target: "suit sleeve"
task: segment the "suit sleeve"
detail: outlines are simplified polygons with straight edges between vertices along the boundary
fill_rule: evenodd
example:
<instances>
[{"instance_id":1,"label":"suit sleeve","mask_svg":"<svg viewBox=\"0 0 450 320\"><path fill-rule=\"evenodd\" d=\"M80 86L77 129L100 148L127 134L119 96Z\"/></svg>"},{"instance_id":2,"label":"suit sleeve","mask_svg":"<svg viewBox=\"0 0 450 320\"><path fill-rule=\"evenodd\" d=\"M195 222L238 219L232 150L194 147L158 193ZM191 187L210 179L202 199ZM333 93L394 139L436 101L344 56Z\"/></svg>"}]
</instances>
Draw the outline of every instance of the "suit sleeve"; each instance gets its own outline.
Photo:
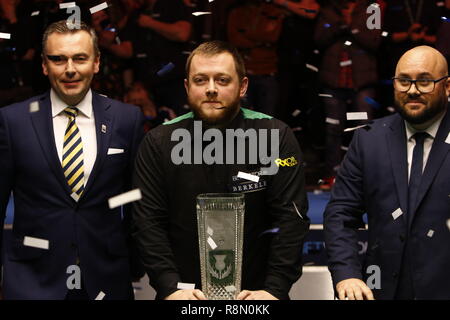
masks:
<instances>
[{"instance_id":1,"label":"suit sleeve","mask_svg":"<svg viewBox=\"0 0 450 320\"><path fill-rule=\"evenodd\" d=\"M133 281L141 278L145 273L140 259L135 241L131 238L131 212L132 208L131 204L123 206L123 213L124 215L123 220L126 236L127 245L129 250L130 262L130 270ZM126 176L124 177L127 182L125 187L126 191L132 189L132 175L134 168L134 163L138 148L144 136L144 122L145 120L141 111L137 107L133 106L135 116L134 117L134 121L133 132L130 149L130 158L128 168L126 171Z\"/></svg>"},{"instance_id":2,"label":"suit sleeve","mask_svg":"<svg viewBox=\"0 0 450 320\"><path fill-rule=\"evenodd\" d=\"M13 165L12 152L10 144L10 140L8 126L2 110L0 108L0 228L0 250L2 247L3 231L3 227L6 211L7 206L12 188L13 180ZM2 263L0 263L1 268ZM0 259L1 262L1 256Z\"/></svg>"},{"instance_id":3,"label":"suit sleeve","mask_svg":"<svg viewBox=\"0 0 450 320\"><path fill-rule=\"evenodd\" d=\"M358 256L358 249L357 229L364 227L363 215L365 211L364 198L363 169L363 155L360 148L361 142L361 134L363 129L357 130L344 160L338 173L335 184L332 190L330 201L325 209L324 218L324 231L325 243L327 250L329 268L335 285L340 281L350 278L355 278L362 279L362 268Z\"/></svg>"},{"instance_id":4,"label":"suit sleeve","mask_svg":"<svg viewBox=\"0 0 450 320\"><path fill-rule=\"evenodd\" d=\"M164 178L163 158L151 131L145 138L140 148L136 159L135 170L133 177L133 183L135 187L140 189L142 194L142 200L133 204L133 235L137 243L142 261L145 269L148 275L152 286L157 292L157 298L164 298L177 290L177 283L181 280L174 260L174 256L171 248L167 230L169 221L168 204L168 200L164 190L165 183Z\"/></svg>"},{"instance_id":5,"label":"suit sleeve","mask_svg":"<svg viewBox=\"0 0 450 320\"><path fill-rule=\"evenodd\" d=\"M284 130L280 130L280 158L284 160L292 157L298 162L292 166L280 166L278 171L272 178L267 191L267 200L273 228L278 228L278 232L272 240L270 245L268 267L264 286L266 291L280 299L288 299L288 294L291 287L299 278L302 273L302 251L304 239L309 229L309 220L306 214L308 209L308 204L305 189L304 164L300 148L292 131L287 126Z\"/></svg>"}]
</instances>

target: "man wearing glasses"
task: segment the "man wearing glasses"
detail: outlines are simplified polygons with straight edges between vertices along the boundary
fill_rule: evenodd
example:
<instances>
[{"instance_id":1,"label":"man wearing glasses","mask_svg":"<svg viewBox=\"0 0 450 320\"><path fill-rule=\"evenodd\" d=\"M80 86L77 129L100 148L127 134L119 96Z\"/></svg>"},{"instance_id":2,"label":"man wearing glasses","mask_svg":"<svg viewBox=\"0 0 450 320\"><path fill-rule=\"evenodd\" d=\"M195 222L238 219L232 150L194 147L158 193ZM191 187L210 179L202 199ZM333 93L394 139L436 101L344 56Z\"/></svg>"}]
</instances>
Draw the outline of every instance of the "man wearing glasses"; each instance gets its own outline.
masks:
<instances>
[{"instance_id":1,"label":"man wearing glasses","mask_svg":"<svg viewBox=\"0 0 450 320\"><path fill-rule=\"evenodd\" d=\"M398 114L377 120L356 132L348 152L337 177L330 201L325 211L324 229L329 265L338 299L450 299L450 247L450 116L447 111L450 88L447 61L437 50L427 46L419 46L406 52L399 60L393 80L395 103ZM363 215L368 212L368 247L364 267L359 263L356 230L364 227Z\"/></svg>"}]
</instances>

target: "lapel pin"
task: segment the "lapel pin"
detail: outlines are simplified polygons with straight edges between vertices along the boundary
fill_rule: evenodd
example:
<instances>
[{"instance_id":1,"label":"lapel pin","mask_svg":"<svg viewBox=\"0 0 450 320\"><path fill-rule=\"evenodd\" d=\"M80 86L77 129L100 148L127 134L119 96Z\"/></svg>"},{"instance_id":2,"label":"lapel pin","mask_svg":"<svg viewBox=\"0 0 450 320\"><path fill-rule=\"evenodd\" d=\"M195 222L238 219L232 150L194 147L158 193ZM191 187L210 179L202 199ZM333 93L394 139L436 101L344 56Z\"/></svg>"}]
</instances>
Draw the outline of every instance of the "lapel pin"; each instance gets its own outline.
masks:
<instances>
[{"instance_id":1,"label":"lapel pin","mask_svg":"<svg viewBox=\"0 0 450 320\"><path fill-rule=\"evenodd\" d=\"M102 125L101 129L102 133L106 133L106 125L102 124Z\"/></svg>"}]
</instances>

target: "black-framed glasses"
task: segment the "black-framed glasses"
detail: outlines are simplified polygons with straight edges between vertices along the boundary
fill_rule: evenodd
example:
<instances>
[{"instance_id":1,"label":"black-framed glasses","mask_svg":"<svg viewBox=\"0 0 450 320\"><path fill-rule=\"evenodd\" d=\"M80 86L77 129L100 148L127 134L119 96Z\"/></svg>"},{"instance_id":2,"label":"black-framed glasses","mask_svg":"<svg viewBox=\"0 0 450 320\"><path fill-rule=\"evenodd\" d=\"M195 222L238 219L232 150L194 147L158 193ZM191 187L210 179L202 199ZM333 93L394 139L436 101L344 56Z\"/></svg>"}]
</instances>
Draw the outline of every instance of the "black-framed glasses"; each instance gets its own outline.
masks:
<instances>
[{"instance_id":1,"label":"black-framed glasses","mask_svg":"<svg viewBox=\"0 0 450 320\"><path fill-rule=\"evenodd\" d=\"M449 77L448 75L443 77L435 80L433 79L418 79L414 80L400 77L396 77L392 78L394 84L394 88L398 91L403 93L409 91L413 83L418 91L424 94L434 92L435 84Z\"/></svg>"}]
</instances>

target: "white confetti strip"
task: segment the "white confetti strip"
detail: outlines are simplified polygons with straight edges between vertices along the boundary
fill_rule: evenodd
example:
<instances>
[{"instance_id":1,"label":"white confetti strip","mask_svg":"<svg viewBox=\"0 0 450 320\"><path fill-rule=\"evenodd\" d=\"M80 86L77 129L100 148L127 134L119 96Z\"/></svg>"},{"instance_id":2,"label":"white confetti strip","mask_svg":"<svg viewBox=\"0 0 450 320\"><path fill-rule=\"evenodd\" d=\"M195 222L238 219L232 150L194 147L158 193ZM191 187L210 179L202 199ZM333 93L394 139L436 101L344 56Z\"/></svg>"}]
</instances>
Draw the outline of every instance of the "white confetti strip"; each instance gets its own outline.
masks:
<instances>
[{"instance_id":1,"label":"white confetti strip","mask_svg":"<svg viewBox=\"0 0 450 320\"><path fill-rule=\"evenodd\" d=\"M386 37L388 36L389 32L385 31L384 30L381 34L381 36Z\"/></svg>"},{"instance_id":2,"label":"white confetti strip","mask_svg":"<svg viewBox=\"0 0 450 320\"><path fill-rule=\"evenodd\" d=\"M352 65L352 60L348 60L340 62L340 66L343 67Z\"/></svg>"},{"instance_id":3,"label":"white confetti strip","mask_svg":"<svg viewBox=\"0 0 450 320\"><path fill-rule=\"evenodd\" d=\"M346 112L347 120L367 120L368 118L367 112L348 112L347 114Z\"/></svg>"},{"instance_id":4,"label":"white confetti strip","mask_svg":"<svg viewBox=\"0 0 450 320\"><path fill-rule=\"evenodd\" d=\"M356 130L363 127L367 126L365 123L364 125L360 125L355 127L349 128L344 129L344 132L348 132Z\"/></svg>"},{"instance_id":5,"label":"white confetti strip","mask_svg":"<svg viewBox=\"0 0 450 320\"><path fill-rule=\"evenodd\" d=\"M327 117L325 120L325 122L331 124L335 125L339 125L340 123L341 122L337 119L335 119Z\"/></svg>"},{"instance_id":6,"label":"white confetti strip","mask_svg":"<svg viewBox=\"0 0 450 320\"><path fill-rule=\"evenodd\" d=\"M315 54L319 54L320 53L319 50L316 49L312 52Z\"/></svg>"},{"instance_id":7,"label":"white confetti strip","mask_svg":"<svg viewBox=\"0 0 450 320\"><path fill-rule=\"evenodd\" d=\"M49 250L49 241L44 239L37 238L25 236L23 244L26 246L38 248L43 249Z\"/></svg>"},{"instance_id":8,"label":"white confetti strip","mask_svg":"<svg viewBox=\"0 0 450 320\"><path fill-rule=\"evenodd\" d=\"M330 94L322 94L322 93L317 96L322 97L327 97L331 98L334 96Z\"/></svg>"},{"instance_id":9,"label":"white confetti strip","mask_svg":"<svg viewBox=\"0 0 450 320\"><path fill-rule=\"evenodd\" d=\"M450 219L448 219L446 223L449 230L450 232Z\"/></svg>"},{"instance_id":10,"label":"white confetti strip","mask_svg":"<svg viewBox=\"0 0 450 320\"><path fill-rule=\"evenodd\" d=\"M299 131L302 131L302 127L295 127L293 128L292 129L293 132Z\"/></svg>"},{"instance_id":11,"label":"white confetti strip","mask_svg":"<svg viewBox=\"0 0 450 320\"><path fill-rule=\"evenodd\" d=\"M441 7L445 6L445 2L441 1L442 2L438 2L437 1L436 6Z\"/></svg>"},{"instance_id":12,"label":"white confetti strip","mask_svg":"<svg viewBox=\"0 0 450 320\"><path fill-rule=\"evenodd\" d=\"M240 178L248 180L255 182L259 182L259 176L254 175L239 171L237 177Z\"/></svg>"},{"instance_id":13,"label":"white confetti strip","mask_svg":"<svg viewBox=\"0 0 450 320\"><path fill-rule=\"evenodd\" d=\"M93 14L104 9L108 8L108 6L107 2L104 2L100 4L90 8L90 10L89 8L91 14Z\"/></svg>"},{"instance_id":14,"label":"white confetti strip","mask_svg":"<svg viewBox=\"0 0 450 320\"><path fill-rule=\"evenodd\" d=\"M105 298L105 293L102 291L101 290L95 299L96 300L103 300L104 296Z\"/></svg>"},{"instance_id":15,"label":"white confetti strip","mask_svg":"<svg viewBox=\"0 0 450 320\"><path fill-rule=\"evenodd\" d=\"M445 143L450 144L450 131L445 141Z\"/></svg>"},{"instance_id":16,"label":"white confetti strip","mask_svg":"<svg viewBox=\"0 0 450 320\"><path fill-rule=\"evenodd\" d=\"M350 41L346 41L344 44L348 46L349 46L353 43Z\"/></svg>"},{"instance_id":17,"label":"white confetti strip","mask_svg":"<svg viewBox=\"0 0 450 320\"><path fill-rule=\"evenodd\" d=\"M397 209L391 214L394 220L395 220L403 214L403 213L401 209L402 208L399 208Z\"/></svg>"},{"instance_id":18,"label":"white confetti strip","mask_svg":"<svg viewBox=\"0 0 450 320\"><path fill-rule=\"evenodd\" d=\"M356 34L360 32L359 29L355 28L356 29L352 29L351 32L352 34Z\"/></svg>"},{"instance_id":19,"label":"white confetti strip","mask_svg":"<svg viewBox=\"0 0 450 320\"><path fill-rule=\"evenodd\" d=\"M208 226L207 229L207 234L211 236L213 236L214 231L213 230L213 229Z\"/></svg>"},{"instance_id":20,"label":"white confetti strip","mask_svg":"<svg viewBox=\"0 0 450 320\"><path fill-rule=\"evenodd\" d=\"M193 12L192 15L196 16L207 15L212 13L210 12L203 12L199 11L197 12Z\"/></svg>"},{"instance_id":21,"label":"white confetti strip","mask_svg":"<svg viewBox=\"0 0 450 320\"><path fill-rule=\"evenodd\" d=\"M396 112L395 111L395 108L391 107L393 106L388 106L390 107L387 107L387 110L392 113Z\"/></svg>"},{"instance_id":22,"label":"white confetti strip","mask_svg":"<svg viewBox=\"0 0 450 320\"><path fill-rule=\"evenodd\" d=\"M67 3L60 3L59 8L61 9L65 9L69 8L74 7L76 6L76 2L69 2Z\"/></svg>"},{"instance_id":23,"label":"white confetti strip","mask_svg":"<svg viewBox=\"0 0 450 320\"><path fill-rule=\"evenodd\" d=\"M35 11L31 13L31 16L38 16L40 13L40 11Z\"/></svg>"},{"instance_id":24,"label":"white confetti strip","mask_svg":"<svg viewBox=\"0 0 450 320\"><path fill-rule=\"evenodd\" d=\"M214 241L211 237L208 237L207 241L210 246L212 250L215 250L217 247L216 243Z\"/></svg>"},{"instance_id":25,"label":"white confetti strip","mask_svg":"<svg viewBox=\"0 0 450 320\"><path fill-rule=\"evenodd\" d=\"M349 148L344 146L341 146L341 150L346 151L348 151Z\"/></svg>"},{"instance_id":26,"label":"white confetti strip","mask_svg":"<svg viewBox=\"0 0 450 320\"><path fill-rule=\"evenodd\" d=\"M308 64L306 64L306 68L307 68L313 71L317 72L319 71L318 68L312 65Z\"/></svg>"},{"instance_id":27,"label":"white confetti strip","mask_svg":"<svg viewBox=\"0 0 450 320\"><path fill-rule=\"evenodd\" d=\"M109 208L112 209L130 202L136 201L141 199L142 197L140 189L135 189L130 191L129 191L111 198L108 200Z\"/></svg>"},{"instance_id":28,"label":"white confetti strip","mask_svg":"<svg viewBox=\"0 0 450 320\"><path fill-rule=\"evenodd\" d=\"M38 112L39 110L39 103L38 101L34 101L30 103L29 110L30 113Z\"/></svg>"},{"instance_id":29,"label":"white confetti strip","mask_svg":"<svg viewBox=\"0 0 450 320\"><path fill-rule=\"evenodd\" d=\"M294 117L298 116L301 112L299 109L295 109L292 113L293 118Z\"/></svg>"},{"instance_id":30,"label":"white confetti strip","mask_svg":"<svg viewBox=\"0 0 450 320\"><path fill-rule=\"evenodd\" d=\"M432 238L434 234L434 230L430 229L427 234L427 236L431 238L431 236Z\"/></svg>"},{"instance_id":31,"label":"white confetti strip","mask_svg":"<svg viewBox=\"0 0 450 320\"><path fill-rule=\"evenodd\" d=\"M194 290L195 288L195 283L186 283L178 282L177 285L177 289L182 290Z\"/></svg>"},{"instance_id":32,"label":"white confetti strip","mask_svg":"<svg viewBox=\"0 0 450 320\"><path fill-rule=\"evenodd\" d=\"M236 291L236 287L233 285L228 285L230 286L226 286L225 289L227 292L234 292Z\"/></svg>"},{"instance_id":33,"label":"white confetti strip","mask_svg":"<svg viewBox=\"0 0 450 320\"><path fill-rule=\"evenodd\" d=\"M0 32L0 39L9 39L11 38L11 34L9 33L4 33Z\"/></svg>"}]
</instances>

